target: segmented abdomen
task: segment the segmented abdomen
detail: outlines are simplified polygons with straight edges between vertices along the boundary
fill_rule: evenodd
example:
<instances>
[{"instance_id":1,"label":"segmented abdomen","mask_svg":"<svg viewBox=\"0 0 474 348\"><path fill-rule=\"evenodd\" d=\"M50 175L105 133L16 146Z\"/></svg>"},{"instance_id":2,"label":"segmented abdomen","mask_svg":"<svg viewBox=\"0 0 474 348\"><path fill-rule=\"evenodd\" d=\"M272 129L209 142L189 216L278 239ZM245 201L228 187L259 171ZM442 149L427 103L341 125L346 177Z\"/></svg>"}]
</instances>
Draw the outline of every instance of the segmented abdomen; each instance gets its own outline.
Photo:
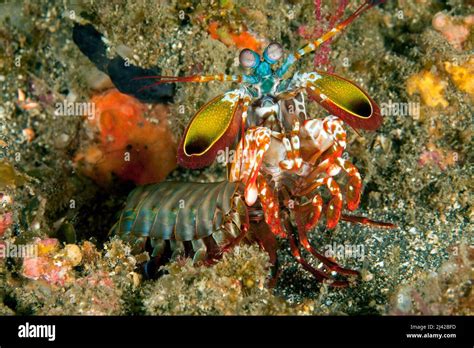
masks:
<instances>
[{"instance_id":1,"label":"segmented abdomen","mask_svg":"<svg viewBox=\"0 0 474 348\"><path fill-rule=\"evenodd\" d=\"M130 194L118 222L114 225L112 232L116 234L121 238L131 243L134 253L144 251L148 239L152 245L152 256L161 256L167 248L173 253L178 252L184 252L191 255L200 260L206 258L209 251L216 248L223 248L238 236L240 232L240 223L239 214L235 208L239 198L235 195L238 184L226 181L217 183L198 183L166 182L137 187Z\"/></svg>"}]
</instances>

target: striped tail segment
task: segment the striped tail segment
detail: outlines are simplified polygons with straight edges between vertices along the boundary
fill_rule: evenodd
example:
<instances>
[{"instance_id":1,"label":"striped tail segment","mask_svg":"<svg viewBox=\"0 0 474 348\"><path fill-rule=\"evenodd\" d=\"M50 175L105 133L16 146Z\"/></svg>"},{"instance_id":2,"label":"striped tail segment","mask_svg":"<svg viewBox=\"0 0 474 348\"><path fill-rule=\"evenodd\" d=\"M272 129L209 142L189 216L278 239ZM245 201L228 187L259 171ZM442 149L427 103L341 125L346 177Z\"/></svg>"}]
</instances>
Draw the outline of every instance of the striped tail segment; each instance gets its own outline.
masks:
<instances>
[{"instance_id":1,"label":"striped tail segment","mask_svg":"<svg viewBox=\"0 0 474 348\"><path fill-rule=\"evenodd\" d=\"M131 244L133 253L139 253L148 249L151 253L151 257L164 258L171 258L181 255L193 257L194 262L201 261L217 256L226 248L242 237L244 230L241 226L248 220L246 207L238 192L238 184L225 181L216 183L198 183L166 182L138 187L131 192L119 219L112 229L112 232Z\"/></svg>"}]
</instances>

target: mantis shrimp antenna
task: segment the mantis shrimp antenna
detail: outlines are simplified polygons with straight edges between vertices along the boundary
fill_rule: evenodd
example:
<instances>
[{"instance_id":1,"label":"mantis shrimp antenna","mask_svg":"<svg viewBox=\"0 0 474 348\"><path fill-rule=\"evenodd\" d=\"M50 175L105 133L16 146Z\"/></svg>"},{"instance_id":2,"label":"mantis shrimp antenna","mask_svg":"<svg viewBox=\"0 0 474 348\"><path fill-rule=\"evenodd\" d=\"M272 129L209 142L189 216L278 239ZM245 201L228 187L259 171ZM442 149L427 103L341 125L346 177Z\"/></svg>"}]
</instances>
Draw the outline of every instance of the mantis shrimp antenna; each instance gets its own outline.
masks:
<instances>
[{"instance_id":1,"label":"mantis shrimp antenna","mask_svg":"<svg viewBox=\"0 0 474 348\"><path fill-rule=\"evenodd\" d=\"M346 19L324 34L319 38L313 41L306 45L302 48L298 50L296 54L294 55L296 60L300 59L304 55L312 52L318 47L322 44L327 41L340 32L351 23L364 12L368 10L374 6L382 2L381 0L375 1L367 1L360 6L355 12Z\"/></svg>"},{"instance_id":2,"label":"mantis shrimp antenna","mask_svg":"<svg viewBox=\"0 0 474 348\"><path fill-rule=\"evenodd\" d=\"M190 82L201 83L213 81L230 82L241 82L245 80L245 76L239 75L233 75L217 74L215 75L209 75L205 76L197 75L180 77L174 76L162 76L158 75L152 76L143 76L135 78L133 80L150 79L158 79L155 83L149 85L141 88L140 90L147 89L157 85L169 83L184 82Z\"/></svg>"}]
</instances>

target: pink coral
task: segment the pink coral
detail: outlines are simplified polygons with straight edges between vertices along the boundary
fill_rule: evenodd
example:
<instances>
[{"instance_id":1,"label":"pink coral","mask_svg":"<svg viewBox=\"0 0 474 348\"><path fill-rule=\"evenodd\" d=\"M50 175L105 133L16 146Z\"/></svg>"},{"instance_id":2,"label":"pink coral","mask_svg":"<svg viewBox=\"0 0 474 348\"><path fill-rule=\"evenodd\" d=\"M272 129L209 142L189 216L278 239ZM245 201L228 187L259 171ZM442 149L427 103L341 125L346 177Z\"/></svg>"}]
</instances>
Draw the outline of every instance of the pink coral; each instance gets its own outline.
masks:
<instances>
[{"instance_id":1,"label":"pink coral","mask_svg":"<svg viewBox=\"0 0 474 348\"><path fill-rule=\"evenodd\" d=\"M102 271L98 271L100 272L94 273L92 274L82 278L78 279L77 283L81 286L86 286L84 285L93 286L97 286L110 288L114 288L114 286L115 286L113 281L107 273Z\"/></svg>"},{"instance_id":2,"label":"pink coral","mask_svg":"<svg viewBox=\"0 0 474 348\"><path fill-rule=\"evenodd\" d=\"M470 32L470 28L474 23L474 17L473 15L465 17L463 21L456 21L456 19L445 14L440 12L433 17L432 24L435 29L440 32L453 47L458 50L462 50L463 44L469 36ZM458 24L455 22L459 22Z\"/></svg>"},{"instance_id":3,"label":"pink coral","mask_svg":"<svg viewBox=\"0 0 474 348\"><path fill-rule=\"evenodd\" d=\"M457 152L453 151L447 151L437 148L434 144L430 143L427 146L427 150L423 151L418 160L418 164L423 167L427 165L435 165L439 167L443 171L447 169L447 167L455 165L458 160L458 156Z\"/></svg>"},{"instance_id":4,"label":"pink coral","mask_svg":"<svg viewBox=\"0 0 474 348\"><path fill-rule=\"evenodd\" d=\"M1 215L0 216L0 237L3 236L4 233L8 227L12 224L13 220L13 216L12 212L8 212Z\"/></svg>"},{"instance_id":5,"label":"pink coral","mask_svg":"<svg viewBox=\"0 0 474 348\"><path fill-rule=\"evenodd\" d=\"M37 248L37 256L25 258L23 261L22 275L29 279L37 280L41 279L51 284L62 285L69 283L74 280L74 276L72 272L72 264L65 254L59 250L59 241L53 238L41 239L38 238L34 241Z\"/></svg>"},{"instance_id":6,"label":"pink coral","mask_svg":"<svg viewBox=\"0 0 474 348\"><path fill-rule=\"evenodd\" d=\"M44 274L44 270L46 267L48 263L48 258L44 257L34 257L30 258L26 258L23 262L23 270L22 275L27 278L36 280L40 278Z\"/></svg>"},{"instance_id":7,"label":"pink coral","mask_svg":"<svg viewBox=\"0 0 474 348\"><path fill-rule=\"evenodd\" d=\"M344 11L348 4L348 0L340 0L334 14L330 16L323 17L321 11L322 5L321 0L314 0L314 13L317 25L312 31L303 25L297 29L297 33L306 40L313 40L321 36L326 31L334 27L338 20L341 18ZM315 53L314 60L314 68L320 68L324 67L330 72L334 70L330 65L329 54L331 49L330 44L332 40L329 40L321 46Z\"/></svg>"},{"instance_id":8,"label":"pink coral","mask_svg":"<svg viewBox=\"0 0 474 348\"><path fill-rule=\"evenodd\" d=\"M23 276L27 278L35 280L42 279L51 284L62 285L69 282L74 279L70 273L70 266L67 265L60 262L54 262L51 258L45 257L34 257L32 258L26 258L23 262Z\"/></svg>"}]
</instances>

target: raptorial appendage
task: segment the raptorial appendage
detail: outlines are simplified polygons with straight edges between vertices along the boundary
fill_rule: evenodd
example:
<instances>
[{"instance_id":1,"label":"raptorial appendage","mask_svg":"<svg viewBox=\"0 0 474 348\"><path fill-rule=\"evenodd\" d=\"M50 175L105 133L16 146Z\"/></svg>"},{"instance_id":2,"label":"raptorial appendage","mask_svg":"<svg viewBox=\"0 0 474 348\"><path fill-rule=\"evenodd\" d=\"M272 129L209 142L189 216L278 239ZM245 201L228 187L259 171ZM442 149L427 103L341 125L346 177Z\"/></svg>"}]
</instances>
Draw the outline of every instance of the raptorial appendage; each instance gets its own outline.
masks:
<instances>
[{"instance_id":1,"label":"raptorial appendage","mask_svg":"<svg viewBox=\"0 0 474 348\"><path fill-rule=\"evenodd\" d=\"M302 127L292 127L288 133L272 131L263 127L254 127L247 130L244 137L239 144L230 171L230 180L244 183L246 203L251 206L258 201L262 208L266 223L275 235L289 238L295 258L308 270L316 275L318 279L331 281L333 285L347 285L347 281L332 281L328 272L312 268L300 255L299 245L321 260L329 272L335 272L344 275L354 275L358 272L345 269L316 252L309 242L306 233L317 225L324 211L328 229L336 227L341 216L344 201L349 211L357 208L360 198L362 184L360 174L354 165L342 158L346 145L346 134L341 120L332 115L322 120L318 119L304 120L306 115L301 119ZM348 177L346 188L342 190L335 178L343 171ZM325 188L330 196L329 202L324 202L320 188ZM285 217L296 222L297 234L293 229L291 222L284 221ZM293 126L301 121L295 120Z\"/></svg>"}]
</instances>

